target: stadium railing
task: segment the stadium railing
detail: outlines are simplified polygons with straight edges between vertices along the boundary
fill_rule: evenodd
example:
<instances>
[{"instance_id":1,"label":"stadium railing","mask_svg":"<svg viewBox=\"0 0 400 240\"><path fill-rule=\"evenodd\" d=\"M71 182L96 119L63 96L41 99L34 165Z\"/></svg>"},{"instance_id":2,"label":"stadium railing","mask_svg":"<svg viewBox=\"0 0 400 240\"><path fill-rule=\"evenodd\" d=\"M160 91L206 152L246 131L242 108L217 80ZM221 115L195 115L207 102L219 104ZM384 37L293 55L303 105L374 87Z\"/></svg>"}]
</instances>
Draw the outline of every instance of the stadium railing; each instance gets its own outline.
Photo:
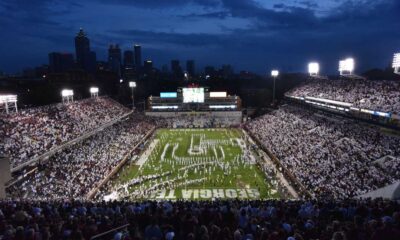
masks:
<instances>
[{"instance_id":1,"label":"stadium railing","mask_svg":"<svg viewBox=\"0 0 400 240\"><path fill-rule=\"evenodd\" d=\"M130 224L127 224L120 226L107 231L96 235L90 238L90 240L99 239L100 239L105 236L106 236L111 233L115 233L114 232L127 227L131 225ZM114 239L111 237L107 237L107 239Z\"/></svg>"}]
</instances>

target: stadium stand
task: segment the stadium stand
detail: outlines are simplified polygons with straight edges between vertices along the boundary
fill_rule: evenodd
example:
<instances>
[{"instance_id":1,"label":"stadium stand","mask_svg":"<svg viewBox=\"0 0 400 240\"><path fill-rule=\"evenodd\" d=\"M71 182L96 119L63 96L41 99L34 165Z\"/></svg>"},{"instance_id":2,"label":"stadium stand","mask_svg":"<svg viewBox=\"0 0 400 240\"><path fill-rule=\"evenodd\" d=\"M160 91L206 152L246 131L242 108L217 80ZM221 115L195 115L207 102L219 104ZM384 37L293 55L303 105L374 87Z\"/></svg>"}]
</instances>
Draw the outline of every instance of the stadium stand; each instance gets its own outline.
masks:
<instances>
[{"instance_id":1,"label":"stadium stand","mask_svg":"<svg viewBox=\"0 0 400 240\"><path fill-rule=\"evenodd\" d=\"M400 82L396 81L380 80L382 81L370 80L342 79L336 80L316 79L312 79L284 94L289 97L313 97L331 100L353 104L354 107L371 110L392 113L398 115L400 114Z\"/></svg>"},{"instance_id":2,"label":"stadium stand","mask_svg":"<svg viewBox=\"0 0 400 240\"><path fill-rule=\"evenodd\" d=\"M328 239L340 240L347 239L400 239L400 207L398 202L380 199L381 192L391 196L392 190L398 191L400 175L400 138L386 133L377 127L312 109L299 107L295 105L283 105L278 109L247 122L244 126L252 136L288 170L313 198L313 200L260 200L167 201L101 201L110 188L109 180L127 160L134 159L141 153L136 147L143 143L155 128L220 127L235 125L229 117L212 118L211 115L179 116L162 118L147 116L137 113L124 117L130 111L108 97L78 101L66 105L58 104L27 110L1 117L0 135L5 140L0 149L1 153L9 155L12 165L16 166L118 118L122 119L84 139L64 148L40 163L28 173L6 188L8 199L0 200L0 239L154 239L158 240L187 239L224 239L228 240L257 239L279 240ZM289 92L288 96L309 96L351 103L358 107L399 113L399 84L388 81L389 88L378 82L352 80L345 83L340 80L334 83L324 80L314 80ZM263 162L258 162L260 169L266 173L267 177L276 174L275 169ZM377 199L357 199L362 196L373 197Z\"/></svg>"},{"instance_id":3,"label":"stadium stand","mask_svg":"<svg viewBox=\"0 0 400 240\"><path fill-rule=\"evenodd\" d=\"M400 178L400 170L399 165L400 159L400 138L383 134L377 127L367 126L345 118L333 118L321 114L315 111L288 105L284 105L279 109L252 121L247 124L248 130L255 136L278 158L285 168L292 172L309 191L320 197L332 197L336 199L342 198L355 197L395 182Z\"/></svg>"},{"instance_id":4,"label":"stadium stand","mask_svg":"<svg viewBox=\"0 0 400 240\"><path fill-rule=\"evenodd\" d=\"M101 98L80 100L69 104L57 104L40 107L21 110L17 113L9 115L0 116L0 133L1 139L4 139L4 143L0 145L0 153L9 157L13 168L23 163L48 151L56 146L60 145L77 137L84 133L102 125L129 112L129 110L113 100L106 97Z\"/></svg>"},{"instance_id":5,"label":"stadium stand","mask_svg":"<svg viewBox=\"0 0 400 240\"><path fill-rule=\"evenodd\" d=\"M3 239L63 239L67 240L98 239L137 240L141 239L152 240L187 240L204 239L240 240L245 239L278 240L282 239L293 240L314 239L329 240L357 239L376 240L386 240L399 239L400 213L400 207L398 203L391 201L376 200L316 201L295 201L272 200L268 201L242 201L164 202L90 202L68 201L44 202L0 201L0 233Z\"/></svg>"},{"instance_id":6,"label":"stadium stand","mask_svg":"<svg viewBox=\"0 0 400 240\"><path fill-rule=\"evenodd\" d=\"M155 126L152 123L147 121L140 115L134 115L125 120L113 125L94 135L54 155L35 172L25 179L12 186L9 190L10 194L16 198L43 200L66 199L81 199L85 198L87 193L97 186L101 180L103 180L137 143L143 140L143 136Z\"/></svg>"}]
</instances>

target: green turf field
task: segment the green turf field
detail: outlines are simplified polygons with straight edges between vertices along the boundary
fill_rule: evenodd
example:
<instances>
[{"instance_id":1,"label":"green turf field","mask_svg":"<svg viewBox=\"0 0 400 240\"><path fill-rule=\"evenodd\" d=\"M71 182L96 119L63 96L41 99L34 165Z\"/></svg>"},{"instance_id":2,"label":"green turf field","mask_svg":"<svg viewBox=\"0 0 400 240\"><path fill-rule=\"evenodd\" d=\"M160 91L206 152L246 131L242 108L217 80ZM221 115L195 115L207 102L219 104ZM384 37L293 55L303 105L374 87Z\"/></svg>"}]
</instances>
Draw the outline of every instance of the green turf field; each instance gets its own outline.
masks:
<instances>
[{"instance_id":1,"label":"green turf field","mask_svg":"<svg viewBox=\"0 0 400 240\"><path fill-rule=\"evenodd\" d=\"M271 184L265 181L264 173L260 171L255 163L255 155L248 148L243 136L243 132L239 129L159 129L141 156L123 169L118 178L113 181L114 194L118 194L118 198L133 199L182 199L209 200L219 198L225 199L234 198L248 199L271 198L279 198L277 191L273 189Z\"/></svg>"}]
</instances>

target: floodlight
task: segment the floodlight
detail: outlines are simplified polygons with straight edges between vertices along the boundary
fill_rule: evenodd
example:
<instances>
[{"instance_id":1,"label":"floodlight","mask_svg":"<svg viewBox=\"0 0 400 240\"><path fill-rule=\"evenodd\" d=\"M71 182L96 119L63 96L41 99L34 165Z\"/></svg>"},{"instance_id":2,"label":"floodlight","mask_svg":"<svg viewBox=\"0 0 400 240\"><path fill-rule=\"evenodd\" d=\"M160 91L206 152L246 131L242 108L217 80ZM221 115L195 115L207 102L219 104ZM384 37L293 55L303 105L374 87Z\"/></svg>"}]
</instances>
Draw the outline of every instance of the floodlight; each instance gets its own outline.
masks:
<instances>
[{"instance_id":1,"label":"floodlight","mask_svg":"<svg viewBox=\"0 0 400 240\"><path fill-rule=\"evenodd\" d=\"M8 94L6 95L0 95L0 105L4 105L4 109L5 109L7 114L9 113L10 109L14 108L15 112L18 112L17 101L17 95L14 95ZM3 109L2 107L1 109Z\"/></svg>"},{"instance_id":2,"label":"floodlight","mask_svg":"<svg viewBox=\"0 0 400 240\"><path fill-rule=\"evenodd\" d=\"M279 75L279 71L277 70L272 70L271 73L272 78L273 77L277 77Z\"/></svg>"},{"instance_id":3,"label":"floodlight","mask_svg":"<svg viewBox=\"0 0 400 240\"><path fill-rule=\"evenodd\" d=\"M319 72L319 63L315 62L311 62L310 64L309 62L308 69L310 76L317 76Z\"/></svg>"},{"instance_id":4,"label":"floodlight","mask_svg":"<svg viewBox=\"0 0 400 240\"><path fill-rule=\"evenodd\" d=\"M353 58L347 58L347 59L339 61L339 71L341 75L345 74L349 74L351 75L354 70L355 63Z\"/></svg>"},{"instance_id":5,"label":"floodlight","mask_svg":"<svg viewBox=\"0 0 400 240\"><path fill-rule=\"evenodd\" d=\"M99 91L100 90L96 87L91 87L90 89L90 93L98 93Z\"/></svg>"},{"instance_id":6,"label":"floodlight","mask_svg":"<svg viewBox=\"0 0 400 240\"><path fill-rule=\"evenodd\" d=\"M123 83L123 79L120 79L120 83Z\"/></svg>"},{"instance_id":7,"label":"floodlight","mask_svg":"<svg viewBox=\"0 0 400 240\"><path fill-rule=\"evenodd\" d=\"M400 74L400 53L395 53L394 56L393 60L393 64L392 67L394 68L394 72L397 74Z\"/></svg>"},{"instance_id":8,"label":"floodlight","mask_svg":"<svg viewBox=\"0 0 400 240\"><path fill-rule=\"evenodd\" d=\"M67 89L65 89L61 91L62 98L63 97L67 97L75 95L73 94L73 90Z\"/></svg>"},{"instance_id":9,"label":"floodlight","mask_svg":"<svg viewBox=\"0 0 400 240\"><path fill-rule=\"evenodd\" d=\"M393 64L393 68L399 68L400 66L400 53L396 53L395 55L394 53Z\"/></svg>"},{"instance_id":10,"label":"floodlight","mask_svg":"<svg viewBox=\"0 0 400 240\"><path fill-rule=\"evenodd\" d=\"M61 91L62 99L63 103L66 103L73 102L73 94L74 96L73 90L68 89L64 89Z\"/></svg>"},{"instance_id":11,"label":"floodlight","mask_svg":"<svg viewBox=\"0 0 400 240\"><path fill-rule=\"evenodd\" d=\"M17 95L0 95L0 104L8 103L12 102L16 102L17 100Z\"/></svg>"},{"instance_id":12,"label":"floodlight","mask_svg":"<svg viewBox=\"0 0 400 240\"><path fill-rule=\"evenodd\" d=\"M130 83L129 81L129 87L133 88L136 87L136 82L131 81Z\"/></svg>"}]
</instances>

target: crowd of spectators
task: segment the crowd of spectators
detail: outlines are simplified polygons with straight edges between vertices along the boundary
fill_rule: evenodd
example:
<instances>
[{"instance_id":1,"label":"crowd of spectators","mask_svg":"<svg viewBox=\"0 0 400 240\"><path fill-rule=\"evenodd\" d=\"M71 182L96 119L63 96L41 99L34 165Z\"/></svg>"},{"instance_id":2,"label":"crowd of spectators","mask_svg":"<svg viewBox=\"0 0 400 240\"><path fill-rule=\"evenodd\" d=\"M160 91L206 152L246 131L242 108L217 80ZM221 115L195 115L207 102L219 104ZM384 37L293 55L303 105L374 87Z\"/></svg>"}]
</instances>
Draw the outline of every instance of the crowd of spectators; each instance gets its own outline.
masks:
<instances>
[{"instance_id":1,"label":"crowd of spectators","mask_svg":"<svg viewBox=\"0 0 400 240\"><path fill-rule=\"evenodd\" d=\"M225 127L229 127L233 125L238 125L236 119L232 119L228 117L214 117L197 115L195 116L182 116L159 118L160 124L162 123L163 127L172 128L206 128Z\"/></svg>"},{"instance_id":2,"label":"crowd of spectators","mask_svg":"<svg viewBox=\"0 0 400 240\"><path fill-rule=\"evenodd\" d=\"M400 207L398 203L393 201L377 200L314 201L290 201L280 200L258 201L210 201L170 202L166 201L158 202L84 202L76 201L30 202L0 201L0 233L1 239L8 240L44 240L51 239L78 240L89 239L93 236L107 232L95 239L136 240L246 240L314 240L396 240L400 238Z\"/></svg>"},{"instance_id":3,"label":"crowd of spectators","mask_svg":"<svg viewBox=\"0 0 400 240\"><path fill-rule=\"evenodd\" d=\"M400 136L386 134L377 127L370 126L348 119L327 116L315 111L288 105L284 105L278 110L273 111L247 123L248 130L268 149L279 159L283 166L291 172L309 191L319 197L328 196L336 199L340 198L355 197L395 182L400 179L400 164L386 163L379 160L385 157L395 162L400 159Z\"/></svg>"},{"instance_id":4,"label":"crowd of spectators","mask_svg":"<svg viewBox=\"0 0 400 240\"><path fill-rule=\"evenodd\" d=\"M42 200L64 199L68 198L79 199L85 198L87 194L99 184L129 152L136 145L143 139L143 137L155 126L143 116L138 114L134 114L126 119L111 126L86 139L67 148L62 151L57 153L41 164L36 172L8 189L9 195L15 198Z\"/></svg>"},{"instance_id":5,"label":"crowd of spectators","mask_svg":"<svg viewBox=\"0 0 400 240\"><path fill-rule=\"evenodd\" d=\"M400 114L400 81L393 81L383 80L379 81L367 80L351 80L347 79L333 80L316 80L312 79L301 85L286 93L286 96L305 97L315 97L344 102L353 104L354 107L377 111L387 112L391 112L395 114Z\"/></svg>"},{"instance_id":6,"label":"crowd of spectators","mask_svg":"<svg viewBox=\"0 0 400 240\"><path fill-rule=\"evenodd\" d=\"M106 97L100 97L95 99L87 99L66 104L61 103L34 108L24 109L10 115L0 115L0 137L3 141L0 145L0 151L1 155L6 155L10 157L12 167L15 167L36 157L48 151L54 147L71 140L112 120L122 116L130 111L129 110L113 100Z\"/></svg>"}]
</instances>

